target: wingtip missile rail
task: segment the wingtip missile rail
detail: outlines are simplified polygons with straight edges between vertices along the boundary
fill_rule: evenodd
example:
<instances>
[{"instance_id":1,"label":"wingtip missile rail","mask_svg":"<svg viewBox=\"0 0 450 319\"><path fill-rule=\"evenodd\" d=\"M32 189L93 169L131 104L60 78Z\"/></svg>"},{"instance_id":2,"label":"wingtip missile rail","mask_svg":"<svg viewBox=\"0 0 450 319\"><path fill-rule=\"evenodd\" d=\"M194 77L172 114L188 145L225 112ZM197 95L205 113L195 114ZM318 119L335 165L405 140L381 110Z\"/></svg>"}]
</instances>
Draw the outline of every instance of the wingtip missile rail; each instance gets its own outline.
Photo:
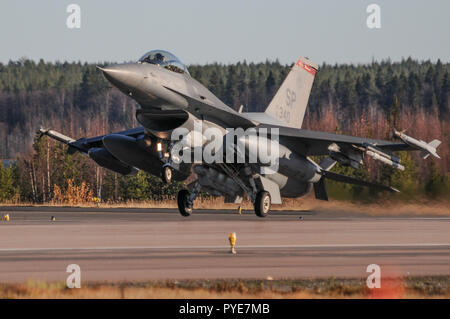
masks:
<instances>
[{"instance_id":1,"label":"wingtip missile rail","mask_svg":"<svg viewBox=\"0 0 450 319\"><path fill-rule=\"evenodd\" d=\"M40 136L46 135L47 136L58 141L68 145L69 147L69 151L68 149L69 154L73 154L75 151L79 151L85 154L87 154L88 150L83 147L81 143L84 139L76 140L72 138L53 130L49 129L40 128L38 132L39 132Z\"/></svg>"},{"instance_id":2,"label":"wingtip missile rail","mask_svg":"<svg viewBox=\"0 0 450 319\"><path fill-rule=\"evenodd\" d=\"M442 142L436 139L428 143L424 141L413 138L405 134L404 132L398 131L394 128L393 135L394 137L398 138L404 142L412 147L422 151L421 156L423 157L422 158L426 159L430 154L437 158L440 158L436 151L437 148L441 143Z\"/></svg>"},{"instance_id":3,"label":"wingtip missile rail","mask_svg":"<svg viewBox=\"0 0 450 319\"><path fill-rule=\"evenodd\" d=\"M53 130L41 128L40 127L39 132L42 135L46 135L58 141L63 143L68 144L75 142L75 140L71 138Z\"/></svg>"}]
</instances>

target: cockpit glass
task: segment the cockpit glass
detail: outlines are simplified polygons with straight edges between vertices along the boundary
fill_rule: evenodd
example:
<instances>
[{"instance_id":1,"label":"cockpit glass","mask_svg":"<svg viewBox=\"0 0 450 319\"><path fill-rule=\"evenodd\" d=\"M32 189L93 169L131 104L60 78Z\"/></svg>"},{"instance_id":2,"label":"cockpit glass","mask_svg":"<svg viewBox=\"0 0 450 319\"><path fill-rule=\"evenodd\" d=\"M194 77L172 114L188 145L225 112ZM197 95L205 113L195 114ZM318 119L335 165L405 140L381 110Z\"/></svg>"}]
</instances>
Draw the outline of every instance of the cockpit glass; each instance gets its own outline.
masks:
<instances>
[{"instance_id":1,"label":"cockpit glass","mask_svg":"<svg viewBox=\"0 0 450 319\"><path fill-rule=\"evenodd\" d=\"M179 73L185 73L189 75L188 69L176 56L169 52L162 50L153 50L148 52L139 59L139 63L147 63L159 65L171 71Z\"/></svg>"}]
</instances>

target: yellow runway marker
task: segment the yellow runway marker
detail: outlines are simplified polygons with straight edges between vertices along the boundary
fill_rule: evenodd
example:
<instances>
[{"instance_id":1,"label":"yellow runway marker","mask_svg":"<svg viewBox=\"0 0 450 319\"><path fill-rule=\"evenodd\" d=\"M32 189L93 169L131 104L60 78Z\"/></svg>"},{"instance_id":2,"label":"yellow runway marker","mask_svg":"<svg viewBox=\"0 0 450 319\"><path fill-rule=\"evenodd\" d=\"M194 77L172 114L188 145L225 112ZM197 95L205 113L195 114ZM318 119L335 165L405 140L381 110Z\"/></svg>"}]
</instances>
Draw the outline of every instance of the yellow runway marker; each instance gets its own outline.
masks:
<instances>
[{"instance_id":1,"label":"yellow runway marker","mask_svg":"<svg viewBox=\"0 0 450 319\"><path fill-rule=\"evenodd\" d=\"M235 254L236 254L235 248L236 238L236 233L234 232L228 235L229 242L231 247L230 253Z\"/></svg>"}]
</instances>

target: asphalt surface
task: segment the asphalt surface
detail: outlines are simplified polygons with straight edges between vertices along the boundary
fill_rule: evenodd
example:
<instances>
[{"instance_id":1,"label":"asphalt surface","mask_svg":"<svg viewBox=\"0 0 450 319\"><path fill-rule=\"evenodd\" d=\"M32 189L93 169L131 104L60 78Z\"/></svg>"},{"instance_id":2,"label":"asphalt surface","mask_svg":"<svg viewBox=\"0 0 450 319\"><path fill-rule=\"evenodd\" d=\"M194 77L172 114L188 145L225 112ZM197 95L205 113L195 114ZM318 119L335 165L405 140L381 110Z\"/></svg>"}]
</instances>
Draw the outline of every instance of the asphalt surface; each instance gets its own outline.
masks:
<instances>
[{"instance_id":1,"label":"asphalt surface","mask_svg":"<svg viewBox=\"0 0 450 319\"><path fill-rule=\"evenodd\" d=\"M239 215L236 211L208 210L195 212L193 216L185 218L172 209L124 209L48 208L0 207L1 216L9 212L11 221L0 221L0 283L24 282L28 280L65 281L68 275L66 269L69 264L79 264L82 281L98 282L141 281L165 279L230 278L349 277L368 277L366 270L369 264L379 264L384 275L450 275L450 216L367 217L353 213L325 211L275 212L262 220L249 211ZM228 235L231 231L237 233L236 256L229 253ZM51 222L51 216L55 216L56 220Z\"/></svg>"}]
</instances>

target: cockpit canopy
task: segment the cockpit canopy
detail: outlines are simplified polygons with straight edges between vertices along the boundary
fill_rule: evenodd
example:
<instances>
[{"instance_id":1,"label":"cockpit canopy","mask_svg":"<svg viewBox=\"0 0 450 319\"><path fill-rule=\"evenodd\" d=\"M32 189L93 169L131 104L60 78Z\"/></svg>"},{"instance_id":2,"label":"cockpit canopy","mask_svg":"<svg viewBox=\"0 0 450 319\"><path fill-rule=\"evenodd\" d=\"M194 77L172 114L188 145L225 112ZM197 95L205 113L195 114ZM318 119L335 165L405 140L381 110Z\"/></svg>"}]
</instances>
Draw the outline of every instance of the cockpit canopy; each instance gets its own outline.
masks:
<instances>
[{"instance_id":1,"label":"cockpit canopy","mask_svg":"<svg viewBox=\"0 0 450 319\"><path fill-rule=\"evenodd\" d=\"M141 57L138 62L141 63L147 63L159 65L171 71L179 73L185 73L190 75L187 68L176 56L171 53L167 51L161 50L153 50L148 52Z\"/></svg>"}]
</instances>

